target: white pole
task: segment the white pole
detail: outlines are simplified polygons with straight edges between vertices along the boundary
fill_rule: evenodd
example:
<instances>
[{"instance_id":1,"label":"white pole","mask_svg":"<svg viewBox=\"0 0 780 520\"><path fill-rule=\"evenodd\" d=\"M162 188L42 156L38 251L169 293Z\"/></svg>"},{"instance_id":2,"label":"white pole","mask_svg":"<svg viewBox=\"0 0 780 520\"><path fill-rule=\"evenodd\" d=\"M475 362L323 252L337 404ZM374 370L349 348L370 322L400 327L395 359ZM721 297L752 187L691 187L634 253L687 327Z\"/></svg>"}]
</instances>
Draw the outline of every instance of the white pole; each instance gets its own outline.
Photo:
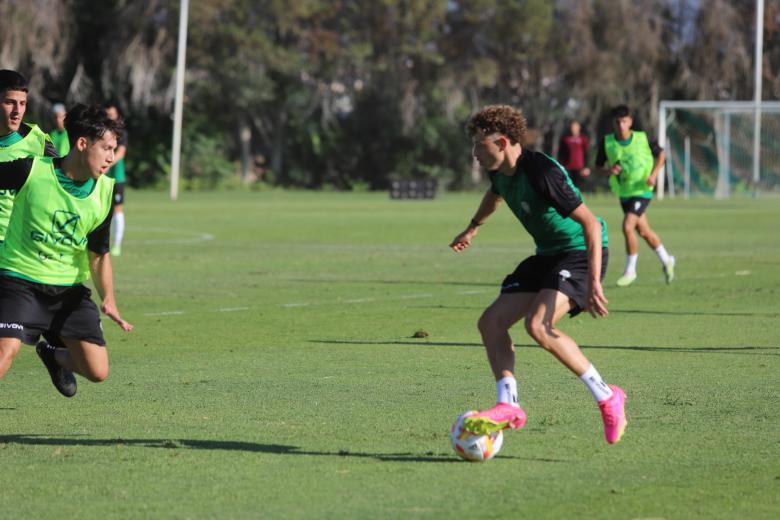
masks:
<instances>
[{"instance_id":1,"label":"white pole","mask_svg":"<svg viewBox=\"0 0 780 520\"><path fill-rule=\"evenodd\" d=\"M761 120L762 80L763 32L764 20L764 0L757 0L756 5L755 60L754 101L755 105L754 114L753 169L753 176L754 194L756 194L760 177L760 154Z\"/></svg>"},{"instance_id":2,"label":"white pole","mask_svg":"<svg viewBox=\"0 0 780 520\"><path fill-rule=\"evenodd\" d=\"M691 166L691 158L690 137L686 136L684 140L684 198L689 200L690 196L690 188Z\"/></svg>"},{"instance_id":3,"label":"white pole","mask_svg":"<svg viewBox=\"0 0 780 520\"><path fill-rule=\"evenodd\" d=\"M730 198L731 184L730 186L731 178L731 160L730 156L731 140L731 112L724 112L724 131L723 142L724 156L723 158L725 167L724 169L726 193L726 198Z\"/></svg>"},{"instance_id":4,"label":"white pole","mask_svg":"<svg viewBox=\"0 0 780 520\"><path fill-rule=\"evenodd\" d=\"M659 111L658 124L659 128L658 135L658 144L662 149L666 150L666 109L662 101L659 105ZM658 177L657 196L659 200L664 200L665 175L669 172L668 168L664 166L659 173ZM667 163L669 162L671 151L666 151Z\"/></svg>"},{"instance_id":5,"label":"white pole","mask_svg":"<svg viewBox=\"0 0 780 520\"><path fill-rule=\"evenodd\" d=\"M170 188L170 196L171 200L177 200L179 180L181 148L181 142L183 111L183 98L185 69L188 9L189 0L181 0L177 56L177 62L175 92L174 125L172 149L172 158Z\"/></svg>"}]
</instances>

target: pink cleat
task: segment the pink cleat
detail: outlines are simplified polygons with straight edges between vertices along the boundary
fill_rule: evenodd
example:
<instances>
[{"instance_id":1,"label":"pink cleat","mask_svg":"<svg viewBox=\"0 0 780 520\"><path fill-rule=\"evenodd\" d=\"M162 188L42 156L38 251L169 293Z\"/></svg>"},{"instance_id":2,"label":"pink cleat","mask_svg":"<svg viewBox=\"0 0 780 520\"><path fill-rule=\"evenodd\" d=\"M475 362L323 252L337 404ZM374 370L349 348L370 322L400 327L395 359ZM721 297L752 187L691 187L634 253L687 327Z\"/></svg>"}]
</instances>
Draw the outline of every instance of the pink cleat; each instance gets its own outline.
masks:
<instances>
[{"instance_id":1,"label":"pink cleat","mask_svg":"<svg viewBox=\"0 0 780 520\"><path fill-rule=\"evenodd\" d=\"M598 402L602 417L606 441L610 444L614 444L618 442L624 433L627 423L624 410L626 398L625 392L619 387L615 385L607 385L613 390L613 394L610 398Z\"/></svg>"},{"instance_id":2,"label":"pink cleat","mask_svg":"<svg viewBox=\"0 0 780 520\"><path fill-rule=\"evenodd\" d=\"M465 418L463 422L463 428L475 435L485 435L505 429L520 429L526 424L526 415L522 408L517 405L506 403L498 403L493 408L475 413Z\"/></svg>"}]
</instances>

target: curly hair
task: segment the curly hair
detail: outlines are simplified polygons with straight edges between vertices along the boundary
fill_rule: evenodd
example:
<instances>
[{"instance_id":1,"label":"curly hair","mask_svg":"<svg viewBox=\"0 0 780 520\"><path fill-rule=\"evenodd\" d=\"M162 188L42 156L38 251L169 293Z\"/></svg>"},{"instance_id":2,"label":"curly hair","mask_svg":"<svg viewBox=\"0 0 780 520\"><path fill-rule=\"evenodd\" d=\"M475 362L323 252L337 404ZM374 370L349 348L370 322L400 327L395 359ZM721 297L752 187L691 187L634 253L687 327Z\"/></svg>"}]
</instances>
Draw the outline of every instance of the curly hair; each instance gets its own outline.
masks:
<instances>
[{"instance_id":1,"label":"curly hair","mask_svg":"<svg viewBox=\"0 0 780 520\"><path fill-rule=\"evenodd\" d=\"M483 108L478 112L472 116L468 123L467 128L470 137L472 137L478 132L488 135L498 132L508 137L513 144L518 143L522 143L527 130L527 123L521 111L513 107L506 105L491 105Z\"/></svg>"}]
</instances>

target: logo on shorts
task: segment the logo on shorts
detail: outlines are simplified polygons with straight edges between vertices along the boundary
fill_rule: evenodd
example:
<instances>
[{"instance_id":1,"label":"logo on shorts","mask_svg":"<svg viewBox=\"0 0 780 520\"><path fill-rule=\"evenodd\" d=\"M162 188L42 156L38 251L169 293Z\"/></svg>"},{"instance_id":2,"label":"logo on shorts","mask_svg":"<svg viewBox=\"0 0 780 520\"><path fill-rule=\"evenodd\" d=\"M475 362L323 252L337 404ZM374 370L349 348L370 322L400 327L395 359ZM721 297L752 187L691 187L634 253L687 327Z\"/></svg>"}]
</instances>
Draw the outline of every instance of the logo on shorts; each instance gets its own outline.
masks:
<instances>
[{"instance_id":1,"label":"logo on shorts","mask_svg":"<svg viewBox=\"0 0 780 520\"><path fill-rule=\"evenodd\" d=\"M524 212L525 211L527 213L531 213L531 209L529 204L525 201L522 201L520 205Z\"/></svg>"},{"instance_id":2,"label":"logo on shorts","mask_svg":"<svg viewBox=\"0 0 780 520\"><path fill-rule=\"evenodd\" d=\"M54 212L52 224L52 236L57 237L65 237L72 238L76 231L77 224L81 217L76 213L63 210L58 210Z\"/></svg>"},{"instance_id":3,"label":"logo on shorts","mask_svg":"<svg viewBox=\"0 0 780 520\"><path fill-rule=\"evenodd\" d=\"M24 326L22 324L14 323L0 323L0 329L7 329L24 330Z\"/></svg>"},{"instance_id":4,"label":"logo on shorts","mask_svg":"<svg viewBox=\"0 0 780 520\"><path fill-rule=\"evenodd\" d=\"M639 201L635 201L634 204L634 209L635 211L639 211L641 207L641 202Z\"/></svg>"},{"instance_id":5,"label":"logo on shorts","mask_svg":"<svg viewBox=\"0 0 780 520\"><path fill-rule=\"evenodd\" d=\"M561 278L561 281L566 281L572 276L570 272L569 271L564 269L565 270L562 270L558 273Z\"/></svg>"}]
</instances>

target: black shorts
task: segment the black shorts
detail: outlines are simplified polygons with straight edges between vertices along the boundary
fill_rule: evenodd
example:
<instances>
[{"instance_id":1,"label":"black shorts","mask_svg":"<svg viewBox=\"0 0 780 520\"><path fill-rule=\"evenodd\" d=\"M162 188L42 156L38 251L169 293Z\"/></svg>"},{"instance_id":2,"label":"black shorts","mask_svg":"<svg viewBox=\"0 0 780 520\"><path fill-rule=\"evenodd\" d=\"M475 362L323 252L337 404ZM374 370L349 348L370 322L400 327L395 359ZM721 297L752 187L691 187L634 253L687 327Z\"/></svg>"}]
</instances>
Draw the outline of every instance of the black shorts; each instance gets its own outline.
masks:
<instances>
[{"instance_id":1,"label":"black shorts","mask_svg":"<svg viewBox=\"0 0 780 520\"><path fill-rule=\"evenodd\" d=\"M118 205L123 204L125 196L124 195L124 183L115 183L113 190L112 201L113 205Z\"/></svg>"},{"instance_id":2,"label":"black shorts","mask_svg":"<svg viewBox=\"0 0 780 520\"><path fill-rule=\"evenodd\" d=\"M17 338L28 344L35 344L42 333L53 345L61 346L59 339L63 337L77 339L103 346L105 345L99 311L91 297L91 290L83 285L69 286L57 286L41 284L7 276L0 276L0 337L10 337Z\"/></svg>"},{"instance_id":3,"label":"black shorts","mask_svg":"<svg viewBox=\"0 0 780 520\"><path fill-rule=\"evenodd\" d=\"M577 250L551 255L535 255L526 259L518 265L514 272L507 276L502 283L501 294L518 293L537 293L544 289L551 289L559 291L569 297L575 304L569 314L574 317L586 308L589 273L588 266L588 253L584 250ZM608 248L604 247L602 251L601 281L605 278L608 262Z\"/></svg>"},{"instance_id":4,"label":"black shorts","mask_svg":"<svg viewBox=\"0 0 780 520\"><path fill-rule=\"evenodd\" d=\"M620 203L624 213L625 214L631 213L640 216L645 213L652 199L643 197L631 197L627 198L621 198Z\"/></svg>"}]
</instances>

